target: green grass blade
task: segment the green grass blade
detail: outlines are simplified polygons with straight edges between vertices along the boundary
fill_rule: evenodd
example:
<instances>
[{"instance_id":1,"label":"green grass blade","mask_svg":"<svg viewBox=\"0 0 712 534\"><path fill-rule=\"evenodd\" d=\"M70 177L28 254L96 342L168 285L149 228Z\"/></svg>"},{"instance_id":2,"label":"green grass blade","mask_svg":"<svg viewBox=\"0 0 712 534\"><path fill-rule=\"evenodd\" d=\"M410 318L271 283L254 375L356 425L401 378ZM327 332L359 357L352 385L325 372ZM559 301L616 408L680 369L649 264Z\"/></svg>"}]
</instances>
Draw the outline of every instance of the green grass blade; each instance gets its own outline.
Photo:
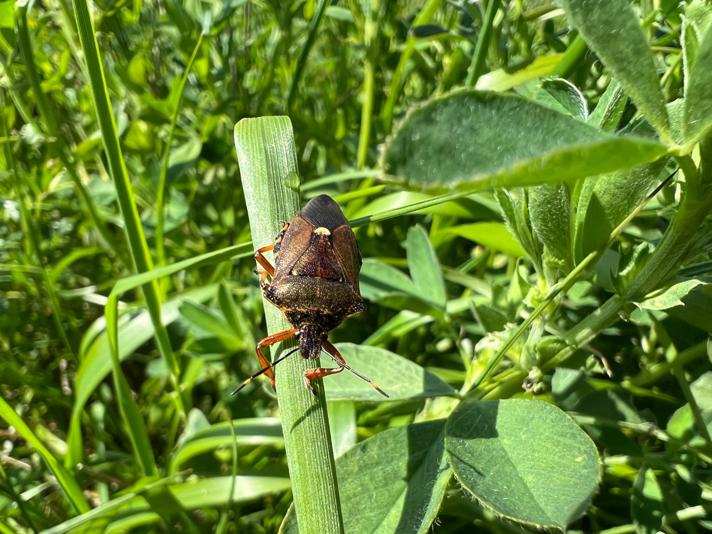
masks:
<instances>
[{"instance_id":1,"label":"green grass blade","mask_svg":"<svg viewBox=\"0 0 712 534\"><path fill-rule=\"evenodd\" d=\"M289 480L284 477L258 476L240 476L236 477L225 476L182 482L173 477L159 480L144 487L142 492L128 493L112 500L101 506L46 530L44 534L58 534L68 532L88 532L93 527L101 527L112 521L106 529L115 531L113 525L142 514L151 513L151 523L160 521L160 519L178 511L220 506L231 502L236 503L250 501L274 493L282 492L289 488ZM231 501L228 499L230 487L234 482L236 489ZM118 532L129 532L119 528ZM150 495L149 500L143 494Z\"/></svg>"},{"instance_id":2,"label":"green grass blade","mask_svg":"<svg viewBox=\"0 0 712 534\"><path fill-rule=\"evenodd\" d=\"M313 46L322 18L327 6L331 3L326 0L319 0L316 10L309 23L307 37L299 56L290 84L287 100L287 109L291 109L295 95L304 70L309 53Z\"/></svg>"},{"instance_id":3,"label":"green grass blade","mask_svg":"<svg viewBox=\"0 0 712 534\"><path fill-rule=\"evenodd\" d=\"M183 98L184 89L189 75L199 52L204 39L205 34L201 32L186 66L181 76L178 87L176 91L177 96L172 115L167 139L165 145L165 151L162 159L158 182L156 197L156 220L155 239L157 262L160 266L166 263L164 237L165 219L165 201L167 185L167 178L171 152L171 148L180 109Z\"/></svg>"},{"instance_id":4,"label":"green grass blade","mask_svg":"<svg viewBox=\"0 0 712 534\"><path fill-rule=\"evenodd\" d=\"M77 371L74 385L75 395L68 440L68 452L64 465L72 466L81 461L83 452L81 430L81 420L85 406L91 395L112 369L112 358L110 342L107 329L96 334L92 331L100 329L91 327L83 340L80 355L81 363ZM119 358L122 361L127 358L139 347L145 343L154 335L153 324L148 313L144 311L133 316L118 327L118 337L121 341L118 348ZM161 311L161 324L168 325L178 318L180 305L187 300L202 302L214 296L217 289L217 285L209 285L179 294L166 302ZM101 325L101 318L96 322Z\"/></svg>"},{"instance_id":5,"label":"green grass blade","mask_svg":"<svg viewBox=\"0 0 712 534\"><path fill-rule=\"evenodd\" d=\"M297 355L284 361L278 371L279 386L277 391L293 494L299 524L302 531L327 534L344 532L323 386L318 388L319 396L315 400L303 385L302 376L305 371L320 362L305 360ZM288 220L300 209L298 167L291 123L287 117L265 117L254 119L244 119L235 126L235 141L254 247L271 243L284 222ZM266 302L265 312L269 334L291 327L283 315L273 306ZM278 355L285 344L281 344L279 350L273 351L273 356Z\"/></svg>"},{"instance_id":6,"label":"green grass blade","mask_svg":"<svg viewBox=\"0 0 712 534\"><path fill-rule=\"evenodd\" d=\"M85 58L87 71L89 76L95 109L102 134L102 140L125 226L125 230L134 266L137 272L144 272L152 269L152 262L134 198L131 184L120 144L115 120L109 99L108 90L90 14L86 0L73 0L73 4L81 43ZM178 363L173 352L167 332L161 322L160 299L158 288L154 281L143 286L143 293L153 324L159 350L170 372L174 388L179 392L180 372ZM176 397L179 412L184 418L185 414L181 395L179 393Z\"/></svg>"},{"instance_id":7,"label":"green grass blade","mask_svg":"<svg viewBox=\"0 0 712 534\"><path fill-rule=\"evenodd\" d=\"M10 426L14 427L18 434L27 441L30 446L33 447L42 458L56 478L58 483L64 492L71 504L77 512L84 513L88 512L90 508L77 481L71 475L45 446L32 431L29 427L7 402L0 396L0 417Z\"/></svg>"}]
</instances>

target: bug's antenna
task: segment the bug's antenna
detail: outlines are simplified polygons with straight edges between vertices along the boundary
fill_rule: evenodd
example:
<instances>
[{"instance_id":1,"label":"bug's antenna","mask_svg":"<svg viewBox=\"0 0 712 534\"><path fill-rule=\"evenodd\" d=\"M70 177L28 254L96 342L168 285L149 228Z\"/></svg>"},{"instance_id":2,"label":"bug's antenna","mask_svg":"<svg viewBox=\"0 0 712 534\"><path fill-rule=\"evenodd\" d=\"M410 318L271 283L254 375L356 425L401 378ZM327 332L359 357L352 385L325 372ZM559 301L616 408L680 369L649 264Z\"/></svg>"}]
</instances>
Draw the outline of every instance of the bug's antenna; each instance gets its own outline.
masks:
<instances>
[{"instance_id":1,"label":"bug's antenna","mask_svg":"<svg viewBox=\"0 0 712 534\"><path fill-rule=\"evenodd\" d=\"M390 398L388 394L383 391L377 384L367 377L359 372L355 370L346 363L343 359L339 359L328 351L329 350L321 349L325 352L338 364L338 366L346 369L362 380L366 382L382 395L387 398Z\"/></svg>"},{"instance_id":2,"label":"bug's antenna","mask_svg":"<svg viewBox=\"0 0 712 534\"><path fill-rule=\"evenodd\" d=\"M236 388L232 391L231 395L234 396L238 394L242 389L248 385L257 377L263 374L270 369L274 368L276 365L299 350L299 347L296 347L290 351L276 360L269 366L263 368L252 375L244 381Z\"/></svg>"}]
</instances>

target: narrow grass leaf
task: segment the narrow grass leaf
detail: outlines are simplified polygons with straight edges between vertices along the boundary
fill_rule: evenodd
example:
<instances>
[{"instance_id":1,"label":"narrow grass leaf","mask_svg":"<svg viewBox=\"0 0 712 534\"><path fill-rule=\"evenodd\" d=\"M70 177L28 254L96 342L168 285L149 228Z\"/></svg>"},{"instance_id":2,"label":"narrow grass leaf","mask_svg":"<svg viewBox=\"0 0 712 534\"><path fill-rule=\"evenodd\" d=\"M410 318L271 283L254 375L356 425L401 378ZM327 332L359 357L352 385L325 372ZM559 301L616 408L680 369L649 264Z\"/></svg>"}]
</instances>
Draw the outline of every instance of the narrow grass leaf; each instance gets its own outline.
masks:
<instances>
[{"instance_id":1,"label":"narrow grass leaf","mask_svg":"<svg viewBox=\"0 0 712 534\"><path fill-rule=\"evenodd\" d=\"M376 347L346 343L338 343L337 347L349 365L375 382L388 394L390 398L385 398L360 379L346 370L324 380L327 399L331 401L388 401L453 395L457 392L453 388L422 367L390 351ZM335 367L335 363L324 360L321 362L327 367Z\"/></svg>"},{"instance_id":2,"label":"narrow grass leaf","mask_svg":"<svg viewBox=\"0 0 712 534\"><path fill-rule=\"evenodd\" d=\"M301 529L306 532L338 533L343 531L339 495L329 432L325 398L322 392L317 400L303 385L303 375L309 368L319 365L319 359L310 360L294 356L280 364L277 393L294 500ZM244 118L235 126L234 137L252 238L255 248L273 243L274 237L286 221L290 220L300 209L299 186L300 182L294 134L289 117ZM282 313L269 303L265 302L265 316L269 333L273 334L291 327ZM287 341L272 351L273 357L294 345L294 341Z\"/></svg>"},{"instance_id":3,"label":"narrow grass leaf","mask_svg":"<svg viewBox=\"0 0 712 534\"><path fill-rule=\"evenodd\" d=\"M9 404L5 401L3 397L0 397L0 418L4 420L8 426L13 427L18 434L38 453L56 478L57 482L75 511L79 513L84 513L89 510L89 506L78 483L67 469L62 465Z\"/></svg>"},{"instance_id":4,"label":"narrow grass leaf","mask_svg":"<svg viewBox=\"0 0 712 534\"><path fill-rule=\"evenodd\" d=\"M200 330L217 337L229 348L233 350L242 345L241 342L229 323L216 312L204 305L190 301L185 301L180 308L181 315Z\"/></svg>"},{"instance_id":5,"label":"narrow grass leaf","mask_svg":"<svg viewBox=\"0 0 712 534\"><path fill-rule=\"evenodd\" d=\"M585 511L600 481L601 473L597 450L592 441L571 418L558 408L545 402L519 399L461 403L448 419L445 442L448 460L462 486L482 505L500 517L538 529L557 529L562 531Z\"/></svg>"},{"instance_id":6,"label":"narrow grass leaf","mask_svg":"<svg viewBox=\"0 0 712 534\"><path fill-rule=\"evenodd\" d=\"M550 55L538 56L524 68L512 72L507 69L500 69L484 74L479 77L475 86L477 90L506 91L530 81L546 77L552 75L556 67L561 60L563 54L548 54Z\"/></svg>"},{"instance_id":7,"label":"narrow grass leaf","mask_svg":"<svg viewBox=\"0 0 712 534\"><path fill-rule=\"evenodd\" d=\"M518 96L464 90L436 98L409 114L387 144L382 161L385 173L398 177L414 188L473 192L496 187L514 187L564 182L639 165L656 159L666 151L665 147L655 141L634 136L618 136L603 132L570 117ZM520 128L523 123L536 125L536 128Z\"/></svg>"},{"instance_id":8,"label":"narrow grass leaf","mask_svg":"<svg viewBox=\"0 0 712 534\"><path fill-rule=\"evenodd\" d=\"M669 125L662 92L653 60L652 53L638 19L628 0L561 0L563 5L573 26L580 31L587 43L603 61L633 100L641 112L658 131L666 137L669 133Z\"/></svg>"},{"instance_id":9,"label":"narrow grass leaf","mask_svg":"<svg viewBox=\"0 0 712 534\"><path fill-rule=\"evenodd\" d=\"M111 521L126 521L129 517L152 513L153 522L158 522L163 517L186 510L220 507L230 502L236 503L247 502L267 495L286 491L289 487L289 479L285 477L255 476L237 476L235 482L235 490L230 501L230 489L233 483L233 477L225 476L178 483L169 478L158 481L146 487L144 492L123 495L82 515L45 530L45 534L60 534L68 532L87 532L98 524L103 529L111 528ZM144 515L142 524L148 523Z\"/></svg>"},{"instance_id":10,"label":"narrow grass leaf","mask_svg":"<svg viewBox=\"0 0 712 534\"><path fill-rule=\"evenodd\" d=\"M359 444L336 461L343 506L345 532L396 532L427 533L436 517L452 473L446 461L443 444L445 422L441 420L414 424L403 427L387 430ZM295 534L299 531L291 508L279 530L280 534Z\"/></svg>"},{"instance_id":11,"label":"narrow grass leaf","mask_svg":"<svg viewBox=\"0 0 712 534\"><path fill-rule=\"evenodd\" d=\"M111 370L111 350L107 331L104 330L89 342L83 343L84 349L80 354L81 363L77 372L74 385L74 395L68 443L69 447L65 465L73 466L80 462L83 456L83 450L81 434L81 419L86 403L98 385L104 380ZM121 341L119 345L119 360L125 360L139 347L153 337L153 324L147 311L142 311L118 327L118 336ZM166 326L178 318L180 305L187 300L204 301L214 296L217 288L214 284L192 290L177 296L166 302L162 310L161 320Z\"/></svg>"},{"instance_id":12,"label":"narrow grass leaf","mask_svg":"<svg viewBox=\"0 0 712 534\"><path fill-rule=\"evenodd\" d=\"M520 257L526 254L522 246L514 237L503 223L497 222L480 222L476 223L464 224L445 228L438 232L438 235L447 234L455 235L496 251L499 251L512 257Z\"/></svg>"},{"instance_id":13,"label":"narrow grass leaf","mask_svg":"<svg viewBox=\"0 0 712 534\"><path fill-rule=\"evenodd\" d=\"M267 445L277 447L283 447L284 442L280 423L278 419L267 417L247 418L232 420L234 435L230 430L230 423L226 422L215 424L197 431L179 442L171 458L169 473L175 473L181 470L192 459L199 455L212 452L222 448L231 448L235 439L238 446L252 446Z\"/></svg>"},{"instance_id":14,"label":"narrow grass leaf","mask_svg":"<svg viewBox=\"0 0 712 534\"><path fill-rule=\"evenodd\" d=\"M90 10L86 0L73 0L74 12L86 67L85 72L88 76L96 115L102 135L102 140L110 172L115 188L134 268L138 272L147 272L153 267L152 261L135 200L132 186L121 147L116 122L110 102L107 84L99 51ZM172 348L168 334L161 322L161 295L155 282L150 282L141 287L154 328L154 333L160 353L170 373L174 390L179 393L175 396L178 413L184 412L180 390L180 370ZM113 327L107 317L108 328Z\"/></svg>"},{"instance_id":15,"label":"narrow grass leaf","mask_svg":"<svg viewBox=\"0 0 712 534\"><path fill-rule=\"evenodd\" d=\"M373 258L364 261L360 275L360 288L362 296L367 300L397 310L407 309L416 311L420 313L433 315L439 318L444 317L444 306L439 305L428 299L409 277L394 267Z\"/></svg>"}]
</instances>

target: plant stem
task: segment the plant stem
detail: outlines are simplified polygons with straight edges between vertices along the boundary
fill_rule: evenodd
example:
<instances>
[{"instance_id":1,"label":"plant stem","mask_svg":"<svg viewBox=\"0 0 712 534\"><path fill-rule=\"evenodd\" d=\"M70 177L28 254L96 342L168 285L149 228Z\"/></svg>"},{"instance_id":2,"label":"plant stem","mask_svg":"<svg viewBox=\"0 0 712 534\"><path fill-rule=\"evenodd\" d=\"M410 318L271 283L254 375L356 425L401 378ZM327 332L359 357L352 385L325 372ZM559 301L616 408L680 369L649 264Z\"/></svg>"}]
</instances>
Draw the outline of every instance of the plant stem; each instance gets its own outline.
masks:
<instances>
[{"instance_id":1,"label":"plant stem","mask_svg":"<svg viewBox=\"0 0 712 534\"><path fill-rule=\"evenodd\" d=\"M160 267L166 263L164 237L165 219L165 201L167 185L167 177L171 151L171 147L174 136L177 121L183 97L184 90L187 80L204 38L205 33L201 32L196 43L189 60L181 76L177 90L177 96L171 119L168 135L166 142L160 170L156 198L156 221L155 240L157 263Z\"/></svg>"},{"instance_id":2,"label":"plant stem","mask_svg":"<svg viewBox=\"0 0 712 534\"><path fill-rule=\"evenodd\" d=\"M321 20L328 4L327 0L320 0L315 12L309 23L307 37L297 62L290 84L287 100L287 110L291 110L294 98L296 94L298 85L300 80L310 51L314 43Z\"/></svg>"},{"instance_id":3,"label":"plant stem","mask_svg":"<svg viewBox=\"0 0 712 534\"><path fill-rule=\"evenodd\" d=\"M368 148L370 140L375 88L375 64L374 60L377 35L377 22L380 0L368 0L367 4L368 8L364 28L364 43L365 53L362 98L361 118L357 154L357 168L361 169L365 167L368 155Z\"/></svg>"},{"instance_id":4,"label":"plant stem","mask_svg":"<svg viewBox=\"0 0 712 534\"><path fill-rule=\"evenodd\" d=\"M483 21L483 24L478 37L470 66L468 70L467 77L465 83L465 87L474 87L477 81L482 74L486 56L489 48L491 34L495 15L499 6L499 0L488 0Z\"/></svg>"},{"instance_id":5,"label":"plant stem","mask_svg":"<svg viewBox=\"0 0 712 534\"><path fill-rule=\"evenodd\" d=\"M584 55L588 48L584 39L578 34L573 41L569 45L558 63L551 73L554 76L565 78L570 75L572 71L576 68L580 59Z\"/></svg>"},{"instance_id":6,"label":"plant stem","mask_svg":"<svg viewBox=\"0 0 712 534\"><path fill-rule=\"evenodd\" d=\"M120 144L115 120L109 99L108 90L88 5L86 0L73 0L76 21L92 92L96 114L102 134L102 140L109 165L109 169L117 192L117 197L125 225L125 230L135 272L144 272L152 269L152 262L136 205L130 180ZM180 389L180 369L172 349L167 331L161 320L161 301L157 284L154 280L142 286L143 293L155 333L159 350L168 368L173 386L176 392L176 402L179 415L184 419L186 411Z\"/></svg>"},{"instance_id":7,"label":"plant stem","mask_svg":"<svg viewBox=\"0 0 712 534\"><path fill-rule=\"evenodd\" d=\"M406 41L398 63L393 72L387 98L385 102L381 113L383 129L384 132L389 132L392 124L395 104L403 86L406 69L409 61L415 49L417 39L413 34L411 29ZM441 6L443 0L427 0L427 1L413 22L412 29L430 22L434 14Z\"/></svg>"},{"instance_id":8,"label":"plant stem","mask_svg":"<svg viewBox=\"0 0 712 534\"><path fill-rule=\"evenodd\" d=\"M327 534L344 532L323 385L319 382L317 400L305 388L302 379L303 373L311 367L320 365L318 360L307 360L296 355L285 360L277 370L277 393L289 468L295 509L301 534ZM254 248L271 243L280 229L300 208L298 167L291 123L287 117L263 117L242 120L235 126L235 142L253 243ZM279 310L265 300L265 315L269 334L287 329L291 326ZM294 346L294 341L281 343L278 349L272 351L273 359L283 351Z\"/></svg>"},{"instance_id":9,"label":"plant stem","mask_svg":"<svg viewBox=\"0 0 712 534\"><path fill-rule=\"evenodd\" d=\"M679 269L689 252L697 237L695 229L699 229L712 209L712 192L706 184L710 182L709 172L702 168L700 172L692 165L686 165L683 160L680 165L685 174L686 189L677 212L659 244L635 277L621 295L615 295L564 334L568 345L541 366L545 372L561 365L581 347L593 340L600 332L612 324L619 318L619 314L626 304L641 299L668 281ZM522 371L513 375L484 394L483 398L499 398L516 390L526 374Z\"/></svg>"},{"instance_id":10,"label":"plant stem","mask_svg":"<svg viewBox=\"0 0 712 534\"><path fill-rule=\"evenodd\" d=\"M27 24L27 5L18 8L18 23L17 27L18 47L24 61L26 74L32 88L43 125L43 129L57 146L57 155L73 184L90 219L99 233L105 249L109 254L121 258L121 254L117 254L113 243L113 239L99 216L91 196L80 180L76 165L71 156L72 151L64 135L60 132L59 123L54 107L42 90L40 76L35 63L33 49Z\"/></svg>"}]
</instances>

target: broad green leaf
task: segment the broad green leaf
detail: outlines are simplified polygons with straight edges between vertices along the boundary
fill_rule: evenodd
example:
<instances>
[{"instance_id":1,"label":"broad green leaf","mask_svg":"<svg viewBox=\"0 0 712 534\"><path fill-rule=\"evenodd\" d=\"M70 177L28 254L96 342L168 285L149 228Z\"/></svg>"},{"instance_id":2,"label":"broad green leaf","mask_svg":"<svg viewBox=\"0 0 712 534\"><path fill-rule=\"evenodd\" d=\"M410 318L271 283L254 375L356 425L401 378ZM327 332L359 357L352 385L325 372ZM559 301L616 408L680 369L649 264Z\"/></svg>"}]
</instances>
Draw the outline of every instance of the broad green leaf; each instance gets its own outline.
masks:
<instances>
[{"instance_id":1,"label":"broad green leaf","mask_svg":"<svg viewBox=\"0 0 712 534\"><path fill-rule=\"evenodd\" d=\"M660 174L665 165L665 158L658 161L627 170L604 175L596 178L588 178L577 183L572 202L576 207L573 213L573 246L574 262L579 262L589 253L606 243L611 233L635 208L639 206L664 178Z\"/></svg>"},{"instance_id":2,"label":"broad green leaf","mask_svg":"<svg viewBox=\"0 0 712 534\"><path fill-rule=\"evenodd\" d=\"M690 441L690 445L701 445L706 442L700 437L701 431L698 425L701 424L696 421L690 404L688 403L676 410L670 418L667 425L667 430L670 435L680 440ZM695 402L700 411L700 414L709 434L712 434L712 371L707 371L695 380L690 386L690 391Z\"/></svg>"},{"instance_id":3,"label":"broad green leaf","mask_svg":"<svg viewBox=\"0 0 712 534\"><path fill-rule=\"evenodd\" d=\"M479 244L490 249L502 252L512 257L520 257L525 255L525 251L519 243L513 236L503 223L497 222L480 222L476 223L466 224L444 228L438 234L451 234L459 236Z\"/></svg>"},{"instance_id":4,"label":"broad green leaf","mask_svg":"<svg viewBox=\"0 0 712 534\"><path fill-rule=\"evenodd\" d=\"M544 245L546 253L544 261L551 264L557 263L556 271L567 272L574 266L571 255L570 228L570 213L569 190L567 183L558 185L542 185L529 189L528 200L529 214L532 227L539 241Z\"/></svg>"},{"instance_id":5,"label":"broad green leaf","mask_svg":"<svg viewBox=\"0 0 712 534\"><path fill-rule=\"evenodd\" d=\"M637 16L634 12L628 0L561 0L572 25L579 31L593 51L597 54L631 97L641 112L657 130L665 135L669 134L669 125L662 92L650 48Z\"/></svg>"},{"instance_id":6,"label":"broad green leaf","mask_svg":"<svg viewBox=\"0 0 712 534\"><path fill-rule=\"evenodd\" d=\"M657 159L666 149L655 141L632 136L617 136L600 131L586 124L553 110L517 96L468 90L462 90L432 100L409 114L386 146L382 162L385 173L399 178L420 189L476 191L497 187L512 187L564 182L635 166ZM537 125L531 128L522 128L522 124Z\"/></svg>"},{"instance_id":7,"label":"broad green leaf","mask_svg":"<svg viewBox=\"0 0 712 534\"><path fill-rule=\"evenodd\" d=\"M82 459L81 429L81 417L86 403L95 389L112 371L109 341L105 330L88 342L83 343L84 349L80 355L81 362L75 378L74 389L75 394L68 441L69 447L65 465L75 466ZM136 349L148 341L154 335L153 327L147 311L142 311L119 326L119 336L121 340L119 347L119 356L121 360L128 358ZM213 297L218 286L212 285L192 290L177 296L163 304L161 319L164 325L170 324L179 317L179 308L185 300L203 301Z\"/></svg>"},{"instance_id":8,"label":"broad green leaf","mask_svg":"<svg viewBox=\"0 0 712 534\"><path fill-rule=\"evenodd\" d=\"M230 423L226 422L215 424L199 430L180 440L171 458L169 473L174 473L181 470L186 463L196 456L214 451L220 448L231 448L235 439L238 446L249 446L268 445L283 447L282 429L278 419L266 417L250 418L236 419L232 421L234 436L230 429Z\"/></svg>"},{"instance_id":9,"label":"broad green leaf","mask_svg":"<svg viewBox=\"0 0 712 534\"><path fill-rule=\"evenodd\" d=\"M709 25L712 20L712 13L707 4L706 0L691 0L685 7L685 12L682 20L681 35L682 52L683 74L684 94L687 95L688 91L692 67L695 64L699 50L700 44Z\"/></svg>"},{"instance_id":10,"label":"broad green leaf","mask_svg":"<svg viewBox=\"0 0 712 534\"><path fill-rule=\"evenodd\" d=\"M564 114L569 115L574 118L585 121L588 116L588 109L586 101L583 95L576 86L567 80L560 78L546 78L535 83L527 84L518 90L520 94L545 106Z\"/></svg>"},{"instance_id":11,"label":"broad green leaf","mask_svg":"<svg viewBox=\"0 0 712 534\"><path fill-rule=\"evenodd\" d=\"M424 299L439 308L444 308L447 300L444 281L440 264L426 232L421 226L417 225L410 228L407 235L406 245L407 259L411 278L419 295Z\"/></svg>"},{"instance_id":12,"label":"broad green leaf","mask_svg":"<svg viewBox=\"0 0 712 534\"><path fill-rule=\"evenodd\" d=\"M328 401L380 401L455 395L455 390L420 366L398 355L384 349L375 347L348 343L338 343L337 347L349 365L375 382L389 395L389 400L383 397L366 383L346 370L340 373L323 379ZM321 362L326 367L336 367L323 356Z\"/></svg>"},{"instance_id":13,"label":"broad green leaf","mask_svg":"<svg viewBox=\"0 0 712 534\"><path fill-rule=\"evenodd\" d=\"M654 472L651 468L644 467L639 470L634 482L633 491L631 498L631 514L634 520L637 534L657 534L661 528L665 511L662 491Z\"/></svg>"},{"instance_id":14,"label":"broad green leaf","mask_svg":"<svg viewBox=\"0 0 712 534\"><path fill-rule=\"evenodd\" d=\"M597 451L591 439L562 410L545 402L519 399L509 399L498 401L472 401L461 404L448 419L445 442L448 460L461 484L484 506L501 517L539 529L564 529L586 510L599 482L601 474Z\"/></svg>"},{"instance_id":15,"label":"broad green leaf","mask_svg":"<svg viewBox=\"0 0 712 534\"><path fill-rule=\"evenodd\" d=\"M354 446L357 440L356 410L354 402L348 401L336 401L327 403L329 418L330 432L334 457L338 457Z\"/></svg>"},{"instance_id":16,"label":"broad green leaf","mask_svg":"<svg viewBox=\"0 0 712 534\"><path fill-rule=\"evenodd\" d=\"M15 0L0 0L0 28L11 29L15 27L14 16L15 4Z\"/></svg>"},{"instance_id":17,"label":"broad green leaf","mask_svg":"<svg viewBox=\"0 0 712 534\"><path fill-rule=\"evenodd\" d=\"M444 421L430 421L387 430L359 444L336 461L345 532L362 533L427 533L436 517L452 472L446 461L443 447ZM280 529L280 534L294 534L298 533L295 515L291 508Z\"/></svg>"},{"instance_id":18,"label":"broad green leaf","mask_svg":"<svg viewBox=\"0 0 712 534\"><path fill-rule=\"evenodd\" d=\"M620 121L627 102L627 98L623 90L618 82L612 79L595 108L588 118L588 123L605 131L615 131Z\"/></svg>"},{"instance_id":19,"label":"broad green leaf","mask_svg":"<svg viewBox=\"0 0 712 534\"><path fill-rule=\"evenodd\" d=\"M235 477L225 476L176 483L170 478L160 480L146 487L142 493L130 493L117 497L94 509L44 531L47 534L58 534L68 532L86 532L99 525L103 528L108 528L114 519L125 521L130 516L152 513L154 523L169 515L189 510L223 506L230 502L236 503L247 502L271 494L286 491L290 486L289 478L283 477L257 476L239 476ZM143 524L149 523L144 516ZM234 483L234 491L231 490Z\"/></svg>"},{"instance_id":20,"label":"broad green leaf","mask_svg":"<svg viewBox=\"0 0 712 534\"><path fill-rule=\"evenodd\" d=\"M703 331L712 332L712 287L708 284L696 289L687 294L684 300L684 306L680 306L666 310L666 313L676 318L684 321Z\"/></svg>"},{"instance_id":21,"label":"broad green leaf","mask_svg":"<svg viewBox=\"0 0 712 534\"><path fill-rule=\"evenodd\" d=\"M696 287L704 283L700 280L696 279L691 279L674 284L663 291L655 294L636 304L640 309L657 310L663 310L678 306L685 305L682 299Z\"/></svg>"},{"instance_id":22,"label":"broad green leaf","mask_svg":"<svg viewBox=\"0 0 712 534\"><path fill-rule=\"evenodd\" d=\"M529 217L527 202L528 190L524 189L516 191L508 191L504 189L496 189L495 194L504 219L510 231L515 235L522 246L529 256L537 265L541 265L542 244L534 234Z\"/></svg>"},{"instance_id":23,"label":"broad green leaf","mask_svg":"<svg viewBox=\"0 0 712 534\"><path fill-rule=\"evenodd\" d=\"M712 23L707 29L701 42L694 63L691 67L685 101L683 128L683 136L688 143L693 143L703 136L712 125L712 93L709 89L712 85Z\"/></svg>"}]
</instances>

